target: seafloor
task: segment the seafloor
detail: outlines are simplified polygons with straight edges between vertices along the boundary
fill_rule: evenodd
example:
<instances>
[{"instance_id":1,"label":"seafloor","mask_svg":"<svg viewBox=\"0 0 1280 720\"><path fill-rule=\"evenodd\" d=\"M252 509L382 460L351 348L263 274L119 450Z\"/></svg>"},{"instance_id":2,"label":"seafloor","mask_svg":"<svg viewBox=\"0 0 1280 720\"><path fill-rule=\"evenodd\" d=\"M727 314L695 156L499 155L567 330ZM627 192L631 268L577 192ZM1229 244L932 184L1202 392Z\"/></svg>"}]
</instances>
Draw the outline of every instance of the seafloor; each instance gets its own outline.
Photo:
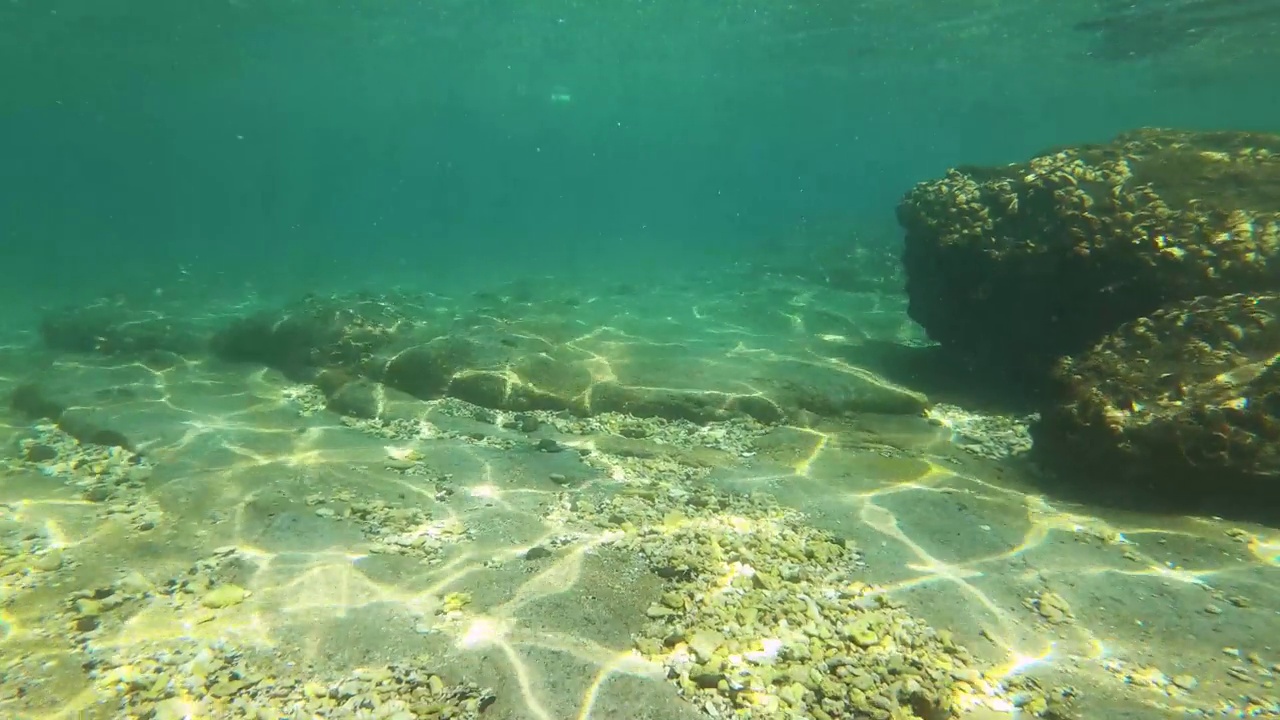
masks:
<instances>
[{"instance_id":1,"label":"seafloor","mask_svg":"<svg viewBox=\"0 0 1280 720\"><path fill-rule=\"evenodd\" d=\"M0 352L0 393L28 398L0 413L0 716L7 718L648 718L745 717L768 718L1153 718L1280 714L1280 533L1236 522L1093 507L1046 494L1024 456L1030 441L1019 413L934 395L928 413L857 403L870 382L910 397L911 369L882 350L923 345L897 294L839 292L801 278L736 272L623 288L544 279L455 297L433 294L417 308L588 355L593 378L619 385L726 396L786 387L779 368L820 369L829 388L849 378L853 403L772 425L744 416L703 423L663 417L660 403L592 415L483 408L458 399L402 400L395 420L344 417L329 410L321 390L260 365L227 362L202 351L173 356L42 349L35 326L9 336ZM151 315L215 330L252 308L158 299ZM35 392L100 429L88 436L26 415Z\"/></svg>"}]
</instances>

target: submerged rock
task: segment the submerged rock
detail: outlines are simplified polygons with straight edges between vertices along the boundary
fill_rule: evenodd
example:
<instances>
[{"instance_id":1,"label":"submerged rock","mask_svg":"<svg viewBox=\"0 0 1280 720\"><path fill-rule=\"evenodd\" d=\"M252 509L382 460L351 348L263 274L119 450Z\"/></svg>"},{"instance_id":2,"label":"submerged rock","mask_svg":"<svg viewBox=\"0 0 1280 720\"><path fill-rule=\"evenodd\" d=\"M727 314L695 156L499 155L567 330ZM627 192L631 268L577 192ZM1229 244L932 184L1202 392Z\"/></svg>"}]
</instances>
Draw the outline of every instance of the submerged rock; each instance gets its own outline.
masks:
<instances>
[{"instance_id":1,"label":"submerged rock","mask_svg":"<svg viewBox=\"0 0 1280 720\"><path fill-rule=\"evenodd\" d=\"M204 335L195 322L153 308L136 306L122 301L101 301L84 306L64 308L49 312L42 317L39 328L41 340L50 349L70 352L91 353L112 357L143 358L149 361L162 359L169 354L181 356L204 351Z\"/></svg>"},{"instance_id":2,"label":"submerged rock","mask_svg":"<svg viewBox=\"0 0 1280 720\"><path fill-rule=\"evenodd\" d=\"M1086 353L1063 359L1055 368L1053 398L1033 432L1037 453L1088 476L1189 494L1260 489L1273 505L1280 508L1280 493L1275 492L1280 474L1280 294L1236 294L1224 297L1204 297L1180 303L1125 324Z\"/></svg>"},{"instance_id":3,"label":"submerged rock","mask_svg":"<svg viewBox=\"0 0 1280 720\"><path fill-rule=\"evenodd\" d=\"M659 341L618 332L603 326L592 332L579 322L559 319L544 308L524 308L528 318L442 313L402 301L335 297L302 302L278 311L235 320L213 337L212 350L224 360L266 364L320 389L330 410L364 419L406 415L405 406L413 400L453 398L494 410L567 412L581 417L612 413L705 423L742 416L771 424L810 415L833 417L862 413L921 415L929 405L926 397L857 366L809 354L791 357L774 352L744 352L707 343L695 335L682 342Z\"/></svg>"},{"instance_id":4,"label":"submerged rock","mask_svg":"<svg viewBox=\"0 0 1280 720\"><path fill-rule=\"evenodd\" d=\"M905 261L911 315L937 341L976 362L1039 380L1059 356L1082 352L1121 324L1152 313L1168 303L1200 296L1273 290L1280 274L1280 135L1241 132L1185 132L1161 129L1145 129L1121 135L1107 144L1070 147L1004 167L957 167L944 177L917 185L898 206L898 218L906 233Z\"/></svg>"}]
</instances>

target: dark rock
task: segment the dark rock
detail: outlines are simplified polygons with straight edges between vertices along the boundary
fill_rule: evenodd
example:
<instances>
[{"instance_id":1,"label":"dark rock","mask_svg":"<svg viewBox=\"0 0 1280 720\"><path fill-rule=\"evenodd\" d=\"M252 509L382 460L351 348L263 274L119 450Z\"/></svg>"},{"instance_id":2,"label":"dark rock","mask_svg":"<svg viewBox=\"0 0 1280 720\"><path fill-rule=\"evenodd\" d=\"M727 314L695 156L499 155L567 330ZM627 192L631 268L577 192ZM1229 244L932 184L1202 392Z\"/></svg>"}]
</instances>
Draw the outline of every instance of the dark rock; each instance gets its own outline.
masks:
<instances>
[{"instance_id":1,"label":"dark rock","mask_svg":"<svg viewBox=\"0 0 1280 720\"><path fill-rule=\"evenodd\" d=\"M555 440L550 438L541 438L534 446L535 449L542 452L553 453L561 452L566 449L565 447Z\"/></svg>"},{"instance_id":2,"label":"dark rock","mask_svg":"<svg viewBox=\"0 0 1280 720\"><path fill-rule=\"evenodd\" d=\"M132 450L134 446L124 434L113 429L100 426L90 410L79 408L70 408L62 413L57 420L58 427L65 432L83 443L112 447L119 447Z\"/></svg>"},{"instance_id":3,"label":"dark rock","mask_svg":"<svg viewBox=\"0 0 1280 720\"><path fill-rule=\"evenodd\" d=\"M261 363L295 376L311 369L338 368L350 371L365 371L364 365L411 326L388 303L369 298L317 298L311 297L275 313L265 313L237 320L213 335L210 346L215 355L227 361Z\"/></svg>"},{"instance_id":4,"label":"dark rock","mask_svg":"<svg viewBox=\"0 0 1280 720\"><path fill-rule=\"evenodd\" d=\"M37 384L27 383L18 386L10 394L10 408L16 412L34 420L44 419L55 420L61 416L65 406L46 395Z\"/></svg>"},{"instance_id":5,"label":"dark rock","mask_svg":"<svg viewBox=\"0 0 1280 720\"><path fill-rule=\"evenodd\" d=\"M88 306L62 309L47 314L41 319L39 331L43 343L51 349L77 353L91 353L116 357L124 356L131 357L171 354L184 355L203 350L205 338L199 330L187 322L174 319L150 309L140 309L123 302L110 302L102 301Z\"/></svg>"},{"instance_id":6,"label":"dark rock","mask_svg":"<svg viewBox=\"0 0 1280 720\"><path fill-rule=\"evenodd\" d=\"M521 414L516 416L510 424L512 428L524 433L531 433L537 431L543 424L536 416L527 414Z\"/></svg>"},{"instance_id":7,"label":"dark rock","mask_svg":"<svg viewBox=\"0 0 1280 720\"><path fill-rule=\"evenodd\" d=\"M433 399L441 397L450 389L456 374L473 366L478 350L475 342L464 338L440 337L423 344L414 346L396 353L386 362L381 379L384 383L421 399ZM478 397L487 401L474 403L489 407L496 407L492 403L495 397L483 392L477 392Z\"/></svg>"},{"instance_id":8,"label":"dark rock","mask_svg":"<svg viewBox=\"0 0 1280 720\"><path fill-rule=\"evenodd\" d=\"M552 555L552 551L540 546L536 546L528 549L523 556L526 561L533 561L546 558Z\"/></svg>"},{"instance_id":9,"label":"dark rock","mask_svg":"<svg viewBox=\"0 0 1280 720\"><path fill-rule=\"evenodd\" d=\"M382 385L362 378L355 378L341 385L331 392L326 393L328 409L336 413L362 419L371 419L381 417L384 397Z\"/></svg>"},{"instance_id":10,"label":"dark rock","mask_svg":"<svg viewBox=\"0 0 1280 720\"><path fill-rule=\"evenodd\" d=\"M945 177L918 185L902 201L897 214L906 232L905 263L911 315L936 341L981 365L1015 373L1016 379L1042 379L1059 356L1082 352L1124 322L1146 316L1168 303L1200 296L1263 291L1275 287L1280 268L1280 135L1237 132L1191 132L1145 129L1122 135L1108 144L1071 147L1010 166L953 168Z\"/></svg>"},{"instance_id":11,"label":"dark rock","mask_svg":"<svg viewBox=\"0 0 1280 720\"><path fill-rule=\"evenodd\" d=\"M83 443L118 447L133 450L134 446L123 433L103 426L95 419L91 407L73 406L69 403L54 399L47 394L43 388L34 383L25 383L15 388L10 395L10 409L32 420L51 420L64 432Z\"/></svg>"},{"instance_id":12,"label":"dark rock","mask_svg":"<svg viewBox=\"0 0 1280 720\"><path fill-rule=\"evenodd\" d=\"M694 675L690 678L699 688L706 689L716 689L725 678L724 674L718 673L705 672Z\"/></svg>"},{"instance_id":13,"label":"dark rock","mask_svg":"<svg viewBox=\"0 0 1280 720\"><path fill-rule=\"evenodd\" d=\"M37 443L28 446L24 454L24 459L29 462L43 462L55 459L57 456L57 451L53 448L45 444Z\"/></svg>"}]
</instances>

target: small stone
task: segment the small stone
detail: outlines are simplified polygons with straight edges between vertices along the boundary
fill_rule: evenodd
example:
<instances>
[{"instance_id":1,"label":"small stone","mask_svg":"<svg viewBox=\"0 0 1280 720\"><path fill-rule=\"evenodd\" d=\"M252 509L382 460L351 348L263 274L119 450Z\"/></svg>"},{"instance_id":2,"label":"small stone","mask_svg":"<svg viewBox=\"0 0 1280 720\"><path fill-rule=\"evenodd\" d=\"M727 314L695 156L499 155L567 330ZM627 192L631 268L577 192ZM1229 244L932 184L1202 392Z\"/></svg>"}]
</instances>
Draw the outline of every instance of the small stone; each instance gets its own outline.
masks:
<instances>
[{"instance_id":1,"label":"small stone","mask_svg":"<svg viewBox=\"0 0 1280 720\"><path fill-rule=\"evenodd\" d=\"M544 547L538 546L534 546L525 551L523 558L528 561L540 560L551 556L552 552Z\"/></svg>"},{"instance_id":2,"label":"small stone","mask_svg":"<svg viewBox=\"0 0 1280 720\"><path fill-rule=\"evenodd\" d=\"M57 456L57 451L52 447L48 445L38 443L34 443L26 447L24 454L26 461L34 463L45 462L55 459Z\"/></svg>"},{"instance_id":3,"label":"small stone","mask_svg":"<svg viewBox=\"0 0 1280 720\"><path fill-rule=\"evenodd\" d=\"M656 604L652 604L646 611L646 615L650 618L657 619L676 614L675 611L669 608Z\"/></svg>"},{"instance_id":4,"label":"small stone","mask_svg":"<svg viewBox=\"0 0 1280 720\"><path fill-rule=\"evenodd\" d=\"M250 592L234 584L226 584L209 591L201 598L200 602L205 608L219 609L232 606L241 603L249 596Z\"/></svg>"},{"instance_id":5,"label":"small stone","mask_svg":"<svg viewBox=\"0 0 1280 720\"><path fill-rule=\"evenodd\" d=\"M100 602L86 598L80 598L75 601L74 606L77 615L83 617L96 616L102 613L102 605Z\"/></svg>"},{"instance_id":6,"label":"small stone","mask_svg":"<svg viewBox=\"0 0 1280 720\"><path fill-rule=\"evenodd\" d=\"M863 617L841 627L840 632L845 639L852 641L861 648L869 648L879 643L879 636L871 626L871 621L867 618Z\"/></svg>"},{"instance_id":7,"label":"small stone","mask_svg":"<svg viewBox=\"0 0 1280 720\"><path fill-rule=\"evenodd\" d=\"M689 678L701 689L716 689L721 681L724 680L724 676L718 673L703 672Z\"/></svg>"},{"instance_id":8,"label":"small stone","mask_svg":"<svg viewBox=\"0 0 1280 720\"><path fill-rule=\"evenodd\" d=\"M144 594L150 591L151 585L141 573L134 571L121 578L115 585L116 589L122 593L128 595L139 595Z\"/></svg>"},{"instance_id":9,"label":"small stone","mask_svg":"<svg viewBox=\"0 0 1280 720\"><path fill-rule=\"evenodd\" d=\"M673 591L663 593L661 600L661 604L666 607L674 610L681 611L685 609L685 598L683 594Z\"/></svg>"},{"instance_id":10,"label":"small stone","mask_svg":"<svg viewBox=\"0 0 1280 720\"><path fill-rule=\"evenodd\" d=\"M234 681L228 681L224 680L216 683L207 691L215 697L227 697L233 695L238 692L243 688L243 683Z\"/></svg>"},{"instance_id":11,"label":"small stone","mask_svg":"<svg viewBox=\"0 0 1280 720\"><path fill-rule=\"evenodd\" d=\"M170 698L157 703L154 707L150 716L153 720L185 720L194 714L194 708L191 707L191 703L178 698Z\"/></svg>"},{"instance_id":12,"label":"small stone","mask_svg":"<svg viewBox=\"0 0 1280 720\"><path fill-rule=\"evenodd\" d=\"M1195 689L1198 685L1198 680L1194 676L1186 674L1173 676L1172 680L1173 684L1185 691L1189 692Z\"/></svg>"},{"instance_id":13,"label":"small stone","mask_svg":"<svg viewBox=\"0 0 1280 720\"><path fill-rule=\"evenodd\" d=\"M436 675L431 675L428 679L427 684L428 688L433 695L442 695L445 690L445 685L442 679Z\"/></svg>"},{"instance_id":14,"label":"small stone","mask_svg":"<svg viewBox=\"0 0 1280 720\"><path fill-rule=\"evenodd\" d=\"M384 667L379 668L358 668L352 672L352 678L364 682L376 684L390 678L392 674L390 669Z\"/></svg>"},{"instance_id":15,"label":"small stone","mask_svg":"<svg viewBox=\"0 0 1280 720\"><path fill-rule=\"evenodd\" d=\"M567 476L561 473L551 473L548 478L554 483L561 485L566 485L570 482Z\"/></svg>"},{"instance_id":16,"label":"small stone","mask_svg":"<svg viewBox=\"0 0 1280 720\"><path fill-rule=\"evenodd\" d=\"M109 499L111 494L111 490L108 486L99 484L88 488L83 494L84 498L91 502L103 502Z\"/></svg>"},{"instance_id":17,"label":"small stone","mask_svg":"<svg viewBox=\"0 0 1280 720\"><path fill-rule=\"evenodd\" d=\"M328 693L328 689L323 684L313 681L305 684L302 689L305 697L312 698L326 697Z\"/></svg>"},{"instance_id":18,"label":"small stone","mask_svg":"<svg viewBox=\"0 0 1280 720\"><path fill-rule=\"evenodd\" d=\"M562 451L566 448L555 440L550 438L542 438L535 444L535 449L542 452L551 453L557 453Z\"/></svg>"},{"instance_id":19,"label":"small stone","mask_svg":"<svg viewBox=\"0 0 1280 720\"><path fill-rule=\"evenodd\" d=\"M329 519L336 517L336 512L332 508L326 507L321 507L315 510L315 514L319 517Z\"/></svg>"},{"instance_id":20,"label":"small stone","mask_svg":"<svg viewBox=\"0 0 1280 720\"><path fill-rule=\"evenodd\" d=\"M689 637L687 642L699 663L708 663L715 653L724 643L724 636L717 632L710 630L698 630Z\"/></svg>"},{"instance_id":21,"label":"small stone","mask_svg":"<svg viewBox=\"0 0 1280 720\"><path fill-rule=\"evenodd\" d=\"M761 590L773 590L778 587L778 583L777 579L768 573L757 571L752 577L752 583L755 588Z\"/></svg>"},{"instance_id":22,"label":"small stone","mask_svg":"<svg viewBox=\"0 0 1280 720\"><path fill-rule=\"evenodd\" d=\"M62 552L59 548L54 548L37 557L32 565L36 570L45 571L53 571L59 569L63 563L63 557Z\"/></svg>"},{"instance_id":23,"label":"small stone","mask_svg":"<svg viewBox=\"0 0 1280 720\"><path fill-rule=\"evenodd\" d=\"M1044 592L1039 595L1034 604L1039 615L1051 624L1060 624L1069 622L1075 617L1065 599L1055 593L1049 592Z\"/></svg>"},{"instance_id":24,"label":"small stone","mask_svg":"<svg viewBox=\"0 0 1280 720\"><path fill-rule=\"evenodd\" d=\"M444 596L442 600L442 611L446 613L457 611L470 604L471 598L470 594L462 592L453 592Z\"/></svg>"},{"instance_id":25,"label":"small stone","mask_svg":"<svg viewBox=\"0 0 1280 720\"><path fill-rule=\"evenodd\" d=\"M798 682L787 685L780 688L777 693L779 698L789 705L797 706L802 703L806 690L804 686Z\"/></svg>"},{"instance_id":26,"label":"small stone","mask_svg":"<svg viewBox=\"0 0 1280 720\"><path fill-rule=\"evenodd\" d=\"M1205 605L1204 612L1213 615L1217 615L1223 612L1222 608L1212 604Z\"/></svg>"}]
</instances>

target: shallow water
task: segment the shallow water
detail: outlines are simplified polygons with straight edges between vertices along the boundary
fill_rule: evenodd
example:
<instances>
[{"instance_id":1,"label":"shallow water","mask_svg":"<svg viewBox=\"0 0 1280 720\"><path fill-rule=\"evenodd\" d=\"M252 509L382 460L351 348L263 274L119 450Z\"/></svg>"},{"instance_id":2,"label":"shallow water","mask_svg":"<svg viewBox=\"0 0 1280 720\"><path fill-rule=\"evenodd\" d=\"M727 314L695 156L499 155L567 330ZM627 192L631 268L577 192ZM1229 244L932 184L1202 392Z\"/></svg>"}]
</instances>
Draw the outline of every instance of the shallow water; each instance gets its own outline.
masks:
<instances>
[{"instance_id":1,"label":"shallow water","mask_svg":"<svg viewBox=\"0 0 1280 720\"><path fill-rule=\"evenodd\" d=\"M1273 273L1280 222L1267 204L1279 145L1256 134L1197 149L1203 128L1275 132L1280 14L1265 0L420 2L13 0L0 4L0 718L818 718L887 720L1280 716L1280 535L1269 485L1250 500L1176 504L1174 493L1071 477L1032 452L1037 397L991 347L1017 347L1020 332L1089 324L950 309L1044 287L1097 293L1086 312L1110 316L1114 299L1148 288L1163 301L1200 286L1217 293L1280 288ZM1141 160L1012 166L1050 148L1096 144L1141 127L1176 128L1150 134L1163 198L1206 210L1188 236L1131 245ZM916 232L916 276L910 303L905 294L902 223L957 225L970 254L1062 258L1064 229L1093 228L1055 269L959 280ZM963 166L985 205L951 205L945 182L898 218L905 192ZM1106 230L1120 258L1103 288L1056 275L1094 266ZM1081 210L1075 225L1036 215L1050 196ZM971 352L955 363L907 313ZM1258 379L1275 357L1223 375L1225 385ZM1079 312L1074 298L1026 297L1031 308ZM999 214L1017 238L970 231Z\"/></svg>"},{"instance_id":2,"label":"shallow water","mask_svg":"<svg viewBox=\"0 0 1280 720\"><path fill-rule=\"evenodd\" d=\"M327 411L317 389L260 366L224 362L204 354L119 358L31 349L29 338L14 338L3 355L4 390L32 382L89 421L130 438L136 452L77 442L52 425L8 416L3 477L5 712L11 717L255 717L358 717L433 717L420 693L467 716L524 718L687 717L728 712L732 692L688 683L700 641L735 649L740 668L822 666L787 654L749 660L775 642L790 648L799 627L839 634L860 617L882 622L854 665L872 669L869 697L896 676L873 674L894 652L923 668L946 667L947 716L1168 717L1186 712L1240 712L1243 696L1264 697L1280 657L1267 638L1280 637L1276 587L1280 537L1271 530L1211 518L1162 516L1079 505L1044 494L1023 454L1021 418L990 413L988 435L964 425L981 417L944 404L928 413L817 418L805 427L740 419L703 423L612 413L583 418L560 412L492 411L455 399L403 400L395 420L360 420ZM546 279L520 303L435 296L421 312L465 314L480 301L501 306L501 328L526 339L538 333L591 355L597 379L666 376L671 387L699 394L737 383L746 392L784 358L849 374L859 345L830 331L837 320L894 338L912 330L894 296L844 296L795 280L726 279L719 284L658 286L622 296ZM245 309L173 304L164 310L176 326L190 321L213 326ZM764 718L803 712L775 699L738 702ZM785 295L793 301L746 320L737 309ZM673 570L672 552L699 558L692 569ZM804 551L836 539L835 556ZM803 606L821 597L831 602L814 615ZM443 690L429 694L431 672L440 673Z\"/></svg>"}]
</instances>

